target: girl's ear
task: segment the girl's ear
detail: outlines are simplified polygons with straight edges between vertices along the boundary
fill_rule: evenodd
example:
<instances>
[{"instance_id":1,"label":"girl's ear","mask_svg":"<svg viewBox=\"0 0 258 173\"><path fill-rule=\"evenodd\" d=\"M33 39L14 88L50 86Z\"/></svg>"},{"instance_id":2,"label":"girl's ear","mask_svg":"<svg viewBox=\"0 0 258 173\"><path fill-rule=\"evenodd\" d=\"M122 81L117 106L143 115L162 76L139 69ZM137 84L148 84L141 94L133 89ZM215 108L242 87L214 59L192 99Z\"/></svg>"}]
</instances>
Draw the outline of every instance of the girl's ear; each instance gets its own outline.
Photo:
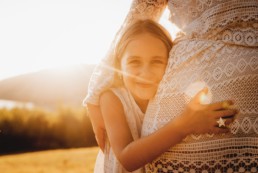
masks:
<instances>
[{"instance_id":1,"label":"girl's ear","mask_svg":"<svg viewBox=\"0 0 258 173\"><path fill-rule=\"evenodd\" d=\"M116 71L114 75L114 78L113 87L119 87L123 86L123 76L121 72Z\"/></svg>"},{"instance_id":2,"label":"girl's ear","mask_svg":"<svg viewBox=\"0 0 258 173\"><path fill-rule=\"evenodd\" d=\"M118 78L121 80L123 80L123 77L121 73L119 71L118 76Z\"/></svg>"}]
</instances>

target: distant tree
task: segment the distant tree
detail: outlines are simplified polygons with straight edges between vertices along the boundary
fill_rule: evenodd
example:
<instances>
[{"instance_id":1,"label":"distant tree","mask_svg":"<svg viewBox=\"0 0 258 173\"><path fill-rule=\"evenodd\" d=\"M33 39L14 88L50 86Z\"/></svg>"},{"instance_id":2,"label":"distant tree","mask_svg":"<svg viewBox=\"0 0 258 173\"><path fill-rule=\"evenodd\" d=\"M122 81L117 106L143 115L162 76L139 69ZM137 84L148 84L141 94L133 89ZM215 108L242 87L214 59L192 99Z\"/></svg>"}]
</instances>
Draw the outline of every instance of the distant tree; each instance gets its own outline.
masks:
<instances>
[{"instance_id":1,"label":"distant tree","mask_svg":"<svg viewBox=\"0 0 258 173\"><path fill-rule=\"evenodd\" d=\"M59 148L64 148L85 147L92 146L96 145L96 143L92 129L86 110L81 108L65 107L61 107L51 112L41 109L37 108L31 109L22 108L4 109L0 109L0 153L16 152L32 150L37 150Z\"/></svg>"}]
</instances>

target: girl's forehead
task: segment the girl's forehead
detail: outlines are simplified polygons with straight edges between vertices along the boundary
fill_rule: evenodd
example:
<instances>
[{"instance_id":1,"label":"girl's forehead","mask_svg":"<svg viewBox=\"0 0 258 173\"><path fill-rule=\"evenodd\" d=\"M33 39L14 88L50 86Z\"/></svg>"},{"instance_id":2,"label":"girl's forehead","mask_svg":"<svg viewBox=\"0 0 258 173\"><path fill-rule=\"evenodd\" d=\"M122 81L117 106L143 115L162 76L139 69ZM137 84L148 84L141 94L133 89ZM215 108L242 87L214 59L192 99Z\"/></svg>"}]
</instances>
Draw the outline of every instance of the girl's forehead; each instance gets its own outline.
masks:
<instances>
[{"instance_id":1,"label":"girl's forehead","mask_svg":"<svg viewBox=\"0 0 258 173\"><path fill-rule=\"evenodd\" d=\"M125 49L128 50L128 49L132 51L134 50L141 51L139 50L143 49L143 51L147 49L150 49L151 52L157 50L167 49L165 44L162 40L162 39L155 37L149 34L144 34L142 35L138 35L138 36L133 38L130 40L128 42Z\"/></svg>"},{"instance_id":2,"label":"girl's forehead","mask_svg":"<svg viewBox=\"0 0 258 173\"><path fill-rule=\"evenodd\" d=\"M147 33L144 33L136 35L134 37L128 38L126 42L124 42L124 48L121 52L120 56L118 57L119 61L128 60L129 56L131 58L141 58L139 59L145 58L150 59L148 58L155 57L162 57L167 58L168 56L168 49L166 45L162 39L153 34Z\"/></svg>"},{"instance_id":3,"label":"girl's forehead","mask_svg":"<svg viewBox=\"0 0 258 173\"><path fill-rule=\"evenodd\" d=\"M125 60L135 59L150 60L154 58L156 59L159 58L166 58L166 60L168 56L166 47L165 46L162 42L152 42L154 43L146 42L139 42L135 41L128 45L123 54L121 58Z\"/></svg>"}]
</instances>

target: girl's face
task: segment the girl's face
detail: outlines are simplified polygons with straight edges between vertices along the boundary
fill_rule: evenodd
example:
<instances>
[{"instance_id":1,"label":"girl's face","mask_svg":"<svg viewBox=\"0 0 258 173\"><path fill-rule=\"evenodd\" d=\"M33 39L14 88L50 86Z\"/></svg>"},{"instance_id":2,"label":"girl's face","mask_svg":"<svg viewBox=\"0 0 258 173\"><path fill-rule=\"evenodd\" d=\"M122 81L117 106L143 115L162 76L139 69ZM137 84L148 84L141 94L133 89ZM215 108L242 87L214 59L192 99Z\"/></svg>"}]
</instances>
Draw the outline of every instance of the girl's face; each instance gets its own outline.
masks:
<instances>
[{"instance_id":1,"label":"girl's face","mask_svg":"<svg viewBox=\"0 0 258 173\"><path fill-rule=\"evenodd\" d=\"M133 40L129 42L122 56L121 61L121 70L123 74L123 81L125 86L132 94L137 103L141 105L144 104L148 104L149 99L153 98L157 90L158 85L162 78L167 64L168 58L168 52L166 47L164 43L159 39L155 37L150 34L146 33L147 34L141 34L136 36Z\"/></svg>"}]
</instances>

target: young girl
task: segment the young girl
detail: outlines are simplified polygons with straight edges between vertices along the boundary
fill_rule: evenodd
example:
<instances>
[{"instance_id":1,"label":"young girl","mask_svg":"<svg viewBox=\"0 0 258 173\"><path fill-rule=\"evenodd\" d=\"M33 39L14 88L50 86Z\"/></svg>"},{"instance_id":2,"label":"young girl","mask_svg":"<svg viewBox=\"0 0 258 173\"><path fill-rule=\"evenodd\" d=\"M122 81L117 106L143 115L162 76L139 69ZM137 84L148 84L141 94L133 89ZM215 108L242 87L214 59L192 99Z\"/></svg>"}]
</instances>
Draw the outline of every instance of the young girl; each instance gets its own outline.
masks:
<instances>
[{"instance_id":1,"label":"young girl","mask_svg":"<svg viewBox=\"0 0 258 173\"><path fill-rule=\"evenodd\" d=\"M167 31L157 23L150 20L139 20L128 27L121 36L115 47L114 54L116 62L114 68L116 71L114 84L112 88L104 92L100 97L100 107L104 122L108 140L105 145L104 154L99 153L96 163L95 169L95 173L121 173L129 171L144 172L143 166L147 163L153 160L171 147L179 143L188 135L194 133L224 133L228 132L228 127L221 128L217 127L217 122L220 117L225 117L232 116L224 122L227 126L233 121L233 117L236 113L236 110L226 108L227 105L233 103L231 101L221 102L208 105L203 105L199 103L201 92L189 103L182 114L159 130L147 137L141 138L141 129L144 116L149 100L153 98L158 88L159 81L161 81L167 65L169 51L172 46L172 41Z\"/></svg>"}]
</instances>

